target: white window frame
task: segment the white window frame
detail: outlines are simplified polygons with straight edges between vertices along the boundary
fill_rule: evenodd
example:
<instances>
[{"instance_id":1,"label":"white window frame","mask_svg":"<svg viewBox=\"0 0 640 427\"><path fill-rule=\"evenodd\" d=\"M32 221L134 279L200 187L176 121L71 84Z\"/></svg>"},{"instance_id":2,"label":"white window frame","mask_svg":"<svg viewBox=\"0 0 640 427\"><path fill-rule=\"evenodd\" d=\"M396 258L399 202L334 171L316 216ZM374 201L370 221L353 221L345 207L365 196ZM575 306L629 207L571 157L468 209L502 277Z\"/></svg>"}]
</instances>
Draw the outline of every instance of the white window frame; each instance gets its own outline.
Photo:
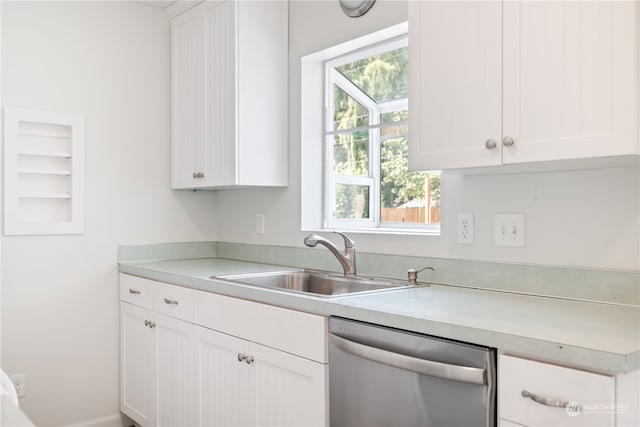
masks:
<instances>
[{"instance_id":1,"label":"white window frame","mask_svg":"<svg viewBox=\"0 0 640 427\"><path fill-rule=\"evenodd\" d=\"M386 229L439 231L439 224L402 224L381 222L380 179L380 152L382 140L380 133L380 115L386 112L408 109L408 98L377 103L336 70L340 66L373 56L408 46L407 33L393 38L376 43L325 61L324 66L324 94L325 98L323 128L324 157L323 228L330 229ZM367 176L347 176L333 174L333 138L340 133L351 133L360 130L369 130L369 172ZM367 110L369 115L369 123L365 126L341 130L333 130L333 104L334 84L339 87ZM369 218L339 218L335 217L336 205L336 184L369 186ZM396 126L405 122L394 122L386 126Z\"/></svg>"},{"instance_id":2,"label":"white window frame","mask_svg":"<svg viewBox=\"0 0 640 427\"><path fill-rule=\"evenodd\" d=\"M327 184L324 179L325 155L325 141L324 137L326 108L325 85L325 61L338 59L344 55L352 54L362 48L370 47L408 34L408 22L403 22L341 43L301 57L300 66L301 78L299 115L300 127L300 230L306 232L322 232L329 229L324 219ZM432 224L428 227L417 228L414 223L411 228L399 228L395 225L380 224L380 228L349 228L350 233L377 235L397 235L440 236L440 224Z\"/></svg>"},{"instance_id":3,"label":"white window frame","mask_svg":"<svg viewBox=\"0 0 640 427\"><path fill-rule=\"evenodd\" d=\"M376 131L379 135L379 129L369 128L368 176L337 175L329 172L333 170L333 144L330 142L334 136L343 133L351 133L363 128L352 128L342 131L328 131L333 125L332 110L333 112L333 86L337 85L367 110L369 117L369 124L367 128L376 122L376 103L367 97L348 80L335 69L338 65L333 61L327 61L326 65L325 74L327 80L325 86L326 91L325 98L327 102L325 118L325 132L324 139L325 151L324 155L325 161L324 171L325 171L326 198L324 202L325 210L324 218L328 228L367 228L376 227L379 220L379 211L372 214L372 209L375 205L376 197L379 197L379 185L376 187L376 180L379 180L379 174L375 168L376 158L379 162L379 152L376 156ZM368 186L369 190L369 212L370 218L351 219L345 218L339 219L335 217L336 184ZM353 62L350 60L342 63Z\"/></svg>"}]
</instances>

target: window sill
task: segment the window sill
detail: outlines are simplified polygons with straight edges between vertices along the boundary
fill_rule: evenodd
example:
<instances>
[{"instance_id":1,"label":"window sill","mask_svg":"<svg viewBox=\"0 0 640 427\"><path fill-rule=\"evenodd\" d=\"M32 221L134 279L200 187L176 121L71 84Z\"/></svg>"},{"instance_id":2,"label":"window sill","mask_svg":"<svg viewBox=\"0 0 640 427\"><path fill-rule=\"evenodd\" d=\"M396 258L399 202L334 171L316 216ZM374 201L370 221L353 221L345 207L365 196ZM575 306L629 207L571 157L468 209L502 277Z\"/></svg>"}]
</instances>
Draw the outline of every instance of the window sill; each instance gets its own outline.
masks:
<instances>
[{"instance_id":1,"label":"window sill","mask_svg":"<svg viewBox=\"0 0 640 427\"><path fill-rule=\"evenodd\" d=\"M343 229L335 230L351 234L359 234L382 235L391 235L414 236L430 236L439 237L441 234L440 230L430 230L390 228L356 228L352 229ZM310 228L300 230L306 232L326 233L330 233L334 231L333 229L317 229Z\"/></svg>"}]
</instances>

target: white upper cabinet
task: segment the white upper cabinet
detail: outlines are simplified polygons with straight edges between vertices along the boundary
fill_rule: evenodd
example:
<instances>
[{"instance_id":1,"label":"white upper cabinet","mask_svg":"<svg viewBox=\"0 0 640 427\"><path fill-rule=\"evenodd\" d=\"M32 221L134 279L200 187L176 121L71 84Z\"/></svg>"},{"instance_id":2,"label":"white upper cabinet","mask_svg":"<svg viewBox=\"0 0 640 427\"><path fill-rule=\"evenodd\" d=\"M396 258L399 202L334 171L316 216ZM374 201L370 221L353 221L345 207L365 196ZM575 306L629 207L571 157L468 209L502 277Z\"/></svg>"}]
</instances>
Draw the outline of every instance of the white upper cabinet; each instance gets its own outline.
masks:
<instances>
[{"instance_id":1,"label":"white upper cabinet","mask_svg":"<svg viewBox=\"0 0 640 427\"><path fill-rule=\"evenodd\" d=\"M287 128L288 3L277 1L249 2L228 0L203 2L172 20L172 188L219 188L243 186L286 186L288 178Z\"/></svg>"},{"instance_id":2,"label":"white upper cabinet","mask_svg":"<svg viewBox=\"0 0 640 427\"><path fill-rule=\"evenodd\" d=\"M639 155L638 121L638 1L585 1L425 2L409 2L410 46L410 89L411 133L409 154L410 168L418 170L460 168L621 156Z\"/></svg>"}]
</instances>

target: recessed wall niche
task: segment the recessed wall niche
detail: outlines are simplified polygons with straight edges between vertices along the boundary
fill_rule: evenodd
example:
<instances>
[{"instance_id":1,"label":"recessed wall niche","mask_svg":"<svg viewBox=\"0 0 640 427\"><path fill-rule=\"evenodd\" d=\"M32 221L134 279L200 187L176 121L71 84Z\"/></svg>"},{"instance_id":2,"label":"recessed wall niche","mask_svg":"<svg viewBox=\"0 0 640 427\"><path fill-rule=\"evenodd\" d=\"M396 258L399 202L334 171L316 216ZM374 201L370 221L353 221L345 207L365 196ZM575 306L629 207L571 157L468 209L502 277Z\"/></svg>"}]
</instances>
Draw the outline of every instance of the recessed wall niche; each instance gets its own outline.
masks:
<instances>
[{"instance_id":1,"label":"recessed wall niche","mask_svg":"<svg viewBox=\"0 0 640 427\"><path fill-rule=\"evenodd\" d=\"M4 113L4 234L9 235L48 234L82 234L84 227L84 187L83 183L84 179L84 117L79 115L5 108Z\"/></svg>"}]
</instances>

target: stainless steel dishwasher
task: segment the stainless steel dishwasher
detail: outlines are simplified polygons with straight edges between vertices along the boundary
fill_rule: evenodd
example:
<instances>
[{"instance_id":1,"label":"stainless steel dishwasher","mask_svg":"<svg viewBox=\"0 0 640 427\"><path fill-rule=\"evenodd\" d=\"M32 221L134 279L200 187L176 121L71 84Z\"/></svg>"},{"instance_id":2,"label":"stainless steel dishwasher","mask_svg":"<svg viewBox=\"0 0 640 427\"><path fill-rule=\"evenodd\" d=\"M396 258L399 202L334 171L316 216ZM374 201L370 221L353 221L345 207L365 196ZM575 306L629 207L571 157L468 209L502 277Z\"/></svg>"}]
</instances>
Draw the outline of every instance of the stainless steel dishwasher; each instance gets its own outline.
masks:
<instances>
[{"instance_id":1,"label":"stainless steel dishwasher","mask_svg":"<svg viewBox=\"0 0 640 427\"><path fill-rule=\"evenodd\" d=\"M387 427L394 426L417 427L494 427L496 423L495 409L496 390L495 349L453 341L335 317L330 317L329 322L330 421L331 427Z\"/></svg>"}]
</instances>

